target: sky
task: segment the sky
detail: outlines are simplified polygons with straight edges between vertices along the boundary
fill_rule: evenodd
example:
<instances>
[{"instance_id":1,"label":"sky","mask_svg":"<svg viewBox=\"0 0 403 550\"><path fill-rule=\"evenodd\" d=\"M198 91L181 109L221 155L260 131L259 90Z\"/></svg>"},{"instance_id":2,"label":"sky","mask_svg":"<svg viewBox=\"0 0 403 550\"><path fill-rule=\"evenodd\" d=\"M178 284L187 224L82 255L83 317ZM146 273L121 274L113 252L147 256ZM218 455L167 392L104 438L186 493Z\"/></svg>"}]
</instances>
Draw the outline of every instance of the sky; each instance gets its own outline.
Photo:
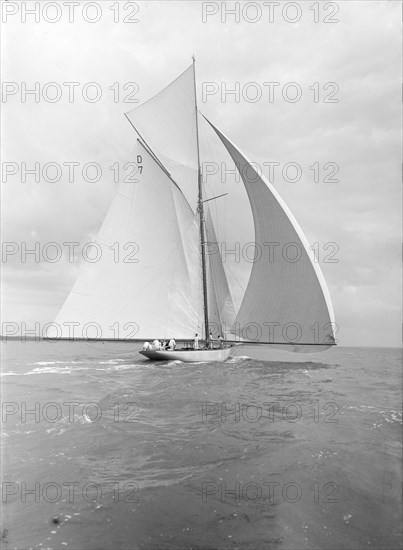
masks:
<instances>
[{"instance_id":1,"label":"sky","mask_svg":"<svg viewBox=\"0 0 403 550\"><path fill-rule=\"evenodd\" d=\"M319 264L327 282L336 317L339 343L345 346L400 346L401 321L400 98L401 55L400 51L401 3L392 1L329 2L326 6L312 2L277 3L172 1L132 2L81 2L72 12L65 2L41 2L36 18L23 12L35 2L2 2L2 235L3 323L45 323L53 321L79 273L82 247L95 237L117 189L109 167L130 161L135 136L123 114L158 92L189 66L192 54L196 55L198 107L270 178L268 162L278 162L272 183L299 222L309 242L319 250ZM59 243L65 253L59 262L45 261L43 252L49 242ZM294 181L291 167L284 178L281 169L292 161L302 169L299 181ZM76 259L70 262L64 242L80 242ZM102 167L102 176L95 182L94 167L82 178L82 168L90 162ZM43 177L43 167L50 161L64 167L58 179L52 169ZM24 165L29 169L39 162L42 175L37 182L30 173L24 177ZM31 249L39 242L40 259L24 254L24 247ZM79 163L73 182L69 180L67 162ZM23 93L37 84L39 97ZM239 94L224 93L238 88ZM302 96L294 102L296 91Z\"/></svg>"}]
</instances>

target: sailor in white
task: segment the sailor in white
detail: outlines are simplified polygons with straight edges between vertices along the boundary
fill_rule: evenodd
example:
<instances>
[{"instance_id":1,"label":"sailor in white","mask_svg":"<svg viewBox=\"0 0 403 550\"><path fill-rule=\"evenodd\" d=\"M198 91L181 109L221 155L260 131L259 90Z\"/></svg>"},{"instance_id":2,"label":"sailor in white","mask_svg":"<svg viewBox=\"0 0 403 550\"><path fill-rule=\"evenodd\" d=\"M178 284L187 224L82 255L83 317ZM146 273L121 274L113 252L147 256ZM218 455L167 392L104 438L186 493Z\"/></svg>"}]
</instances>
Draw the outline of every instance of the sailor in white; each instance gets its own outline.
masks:
<instances>
[{"instance_id":1,"label":"sailor in white","mask_svg":"<svg viewBox=\"0 0 403 550\"><path fill-rule=\"evenodd\" d=\"M161 345L159 340L157 339L155 339L152 344L153 350L157 351L160 350Z\"/></svg>"},{"instance_id":2,"label":"sailor in white","mask_svg":"<svg viewBox=\"0 0 403 550\"><path fill-rule=\"evenodd\" d=\"M174 350L175 350L176 343L174 339L172 338L169 342L169 348L167 349Z\"/></svg>"},{"instance_id":3,"label":"sailor in white","mask_svg":"<svg viewBox=\"0 0 403 550\"><path fill-rule=\"evenodd\" d=\"M152 347L149 342L145 342L142 349L145 350L150 350Z\"/></svg>"},{"instance_id":4,"label":"sailor in white","mask_svg":"<svg viewBox=\"0 0 403 550\"><path fill-rule=\"evenodd\" d=\"M199 338L197 333L196 332L194 339L194 346L193 344L194 350L198 350L199 348Z\"/></svg>"}]
</instances>

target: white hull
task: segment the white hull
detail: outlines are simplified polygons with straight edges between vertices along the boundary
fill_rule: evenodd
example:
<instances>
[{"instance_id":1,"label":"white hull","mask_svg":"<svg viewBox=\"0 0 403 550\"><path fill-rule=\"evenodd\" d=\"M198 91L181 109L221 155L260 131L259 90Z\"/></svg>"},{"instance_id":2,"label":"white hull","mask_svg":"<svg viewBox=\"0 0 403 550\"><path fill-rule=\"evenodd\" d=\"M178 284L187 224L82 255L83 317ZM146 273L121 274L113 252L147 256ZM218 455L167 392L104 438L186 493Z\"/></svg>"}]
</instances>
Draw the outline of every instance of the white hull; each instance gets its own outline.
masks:
<instances>
[{"instance_id":1,"label":"white hull","mask_svg":"<svg viewBox=\"0 0 403 550\"><path fill-rule=\"evenodd\" d=\"M229 357L232 347L227 348L208 350L173 350L175 351L165 350L158 351L152 350L141 350L139 353L151 360L158 361L171 361L178 360L184 362L223 362Z\"/></svg>"}]
</instances>

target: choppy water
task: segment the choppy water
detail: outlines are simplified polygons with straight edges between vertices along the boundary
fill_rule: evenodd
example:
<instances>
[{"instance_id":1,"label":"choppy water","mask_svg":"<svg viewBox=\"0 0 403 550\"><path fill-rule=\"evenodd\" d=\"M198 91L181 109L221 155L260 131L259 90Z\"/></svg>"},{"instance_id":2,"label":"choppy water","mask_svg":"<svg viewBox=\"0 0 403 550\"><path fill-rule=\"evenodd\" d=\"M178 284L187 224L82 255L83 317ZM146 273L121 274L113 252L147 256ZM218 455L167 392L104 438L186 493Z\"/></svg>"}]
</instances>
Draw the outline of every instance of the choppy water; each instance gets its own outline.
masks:
<instances>
[{"instance_id":1,"label":"choppy water","mask_svg":"<svg viewBox=\"0 0 403 550\"><path fill-rule=\"evenodd\" d=\"M2 401L3 421L3 505L2 548L141 549L309 549L401 548L401 351L396 349L338 348L320 354L307 356L240 347L237 356L221 364L150 363L137 353L138 344L10 342L3 345Z\"/></svg>"}]
</instances>

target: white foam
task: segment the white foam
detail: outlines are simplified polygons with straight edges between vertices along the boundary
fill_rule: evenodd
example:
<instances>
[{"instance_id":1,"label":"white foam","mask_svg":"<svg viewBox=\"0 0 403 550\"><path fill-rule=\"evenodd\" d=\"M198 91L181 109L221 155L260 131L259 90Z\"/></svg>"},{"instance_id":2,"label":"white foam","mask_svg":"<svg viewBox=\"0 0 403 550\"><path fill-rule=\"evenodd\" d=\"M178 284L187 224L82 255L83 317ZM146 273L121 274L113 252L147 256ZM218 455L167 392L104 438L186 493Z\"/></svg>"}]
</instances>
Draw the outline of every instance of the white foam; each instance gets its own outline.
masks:
<instances>
[{"instance_id":1,"label":"white foam","mask_svg":"<svg viewBox=\"0 0 403 550\"><path fill-rule=\"evenodd\" d=\"M70 374L72 370L68 367L50 367L44 366L46 367L39 367L32 370L24 374L28 375L47 374Z\"/></svg>"},{"instance_id":2,"label":"white foam","mask_svg":"<svg viewBox=\"0 0 403 550\"><path fill-rule=\"evenodd\" d=\"M65 362L63 361L38 361L40 362L30 363L28 364L31 365L38 365L43 366L59 364L65 364Z\"/></svg>"},{"instance_id":3,"label":"white foam","mask_svg":"<svg viewBox=\"0 0 403 550\"><path fill-rule=\"evenodd\" d=\"M248 356L235 356L230 358L225 362L230 363L232 363L246 360L250 360L251 358Z\"/></svg>"}]
</instances>

